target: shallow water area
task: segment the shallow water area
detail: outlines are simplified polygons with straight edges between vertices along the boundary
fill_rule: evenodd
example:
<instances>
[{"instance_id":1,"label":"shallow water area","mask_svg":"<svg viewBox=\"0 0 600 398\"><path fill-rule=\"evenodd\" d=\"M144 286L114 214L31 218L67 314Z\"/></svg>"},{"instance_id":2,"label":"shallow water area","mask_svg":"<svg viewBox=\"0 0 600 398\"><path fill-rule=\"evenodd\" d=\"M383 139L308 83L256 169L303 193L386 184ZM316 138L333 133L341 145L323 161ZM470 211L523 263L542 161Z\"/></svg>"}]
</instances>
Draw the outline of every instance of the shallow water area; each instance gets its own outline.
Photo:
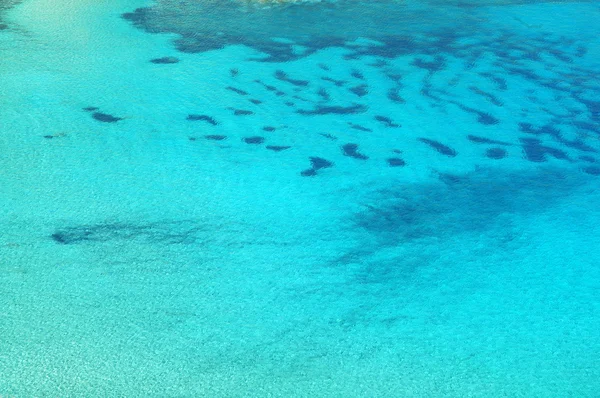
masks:
<instances>
[{"instance_id":1,"label":"shallow water area","mask_svg":"<svg viewBox=\"0 0 600 398\"><path fill-rule=\"evenodd\" d=\"M26 0L0 14L0 127L0 221L4 228L0 240L0 396L421 397L594 397L599 390L600 318L599 184L600 180L600 43L597 23L600 9L595 2L425 2L357 1L266 7L227 2L74 1L62 5L50 0Z\"/></svg>"}]
</instances>

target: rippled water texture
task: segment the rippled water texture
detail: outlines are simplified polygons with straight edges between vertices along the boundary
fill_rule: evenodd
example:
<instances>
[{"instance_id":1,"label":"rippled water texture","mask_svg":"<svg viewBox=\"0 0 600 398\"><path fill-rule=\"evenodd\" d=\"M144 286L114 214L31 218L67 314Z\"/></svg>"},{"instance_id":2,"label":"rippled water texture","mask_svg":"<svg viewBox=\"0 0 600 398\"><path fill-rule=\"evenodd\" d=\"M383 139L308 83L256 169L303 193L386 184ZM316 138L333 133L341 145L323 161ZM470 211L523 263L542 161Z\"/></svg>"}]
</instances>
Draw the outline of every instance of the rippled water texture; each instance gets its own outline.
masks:
<instances>
[{"instance_id":1,"label":"rippled water texture","mask_svg":"<svg viewBox=\"0 0 600 398\"><path fill-rule=\"evenodd\" d=\"M600 8L596 2L470 1L347 1L270 5L222 1L74 0L65 4L52 0L0 1L0 363L0 397L597 397L600 390L600 248Z\"/></svg>"}]
</instances>

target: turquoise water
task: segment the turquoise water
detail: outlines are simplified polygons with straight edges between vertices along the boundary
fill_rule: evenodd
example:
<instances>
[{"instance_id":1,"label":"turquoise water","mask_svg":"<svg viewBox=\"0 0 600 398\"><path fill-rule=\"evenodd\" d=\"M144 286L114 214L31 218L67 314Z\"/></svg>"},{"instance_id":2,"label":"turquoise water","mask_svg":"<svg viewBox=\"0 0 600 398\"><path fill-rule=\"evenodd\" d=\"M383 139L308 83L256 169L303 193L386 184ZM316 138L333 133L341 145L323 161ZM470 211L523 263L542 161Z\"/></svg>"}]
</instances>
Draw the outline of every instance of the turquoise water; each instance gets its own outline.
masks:
<instances>
[{"instance_id":1,"label":"turquoise water","mask_svg":"<svg viewBox=\"0 0 600 398\"><path fill-rule=\"evenodd\" d=\"M266 7L223 2L118 0L108 2L29 0L0 6L0 397L600 397L600 69L600 7L597 2L423 2L357 1Z\"/></svg>"}]
</instances>

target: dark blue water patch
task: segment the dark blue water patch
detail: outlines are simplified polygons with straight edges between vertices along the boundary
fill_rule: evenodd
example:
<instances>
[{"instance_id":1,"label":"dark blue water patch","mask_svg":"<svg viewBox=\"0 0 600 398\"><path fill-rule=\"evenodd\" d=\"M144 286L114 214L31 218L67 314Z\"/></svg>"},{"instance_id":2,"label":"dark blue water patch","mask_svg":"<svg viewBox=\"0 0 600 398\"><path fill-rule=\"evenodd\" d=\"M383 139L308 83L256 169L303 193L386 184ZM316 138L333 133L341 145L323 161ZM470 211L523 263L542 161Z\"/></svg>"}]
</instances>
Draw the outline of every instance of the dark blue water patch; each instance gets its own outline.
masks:
<instances>
[{"instance_id":1,"label":"dark blue water patch","mask_svg":"<svg viewBox=\"0 0 600 398\"><path fill-rule=\"evenodd\" d=\"M342 146L342 151L344 155L350 157L361 160L365 160L369 159L369 157L363 154L358 151L358 144L353 143L349 143Z\"/></svg>"},{"instance_id":2,"label":"dark blue water patch","mask_svg":"<svg viewBox=\"0 0 600 398\"><path fill-rule=\"evenodd\" d=\"M230 77L234 78L238 76L239 74L239 70L237 68L234 68L230 69Z\"/></svg>"},{"instance_id":3,"label":"dark blue water patch","mask_svg":"<svg viewBox=\"0 0 600 398\"><path fill-rule=\"evenodd\" d=\"M268 132L272 132L276 130L276 128L272 126L265 126L261 129L264 131Z\"/></svg>"},{"instance_id":4,"label":"dark blue water patch","mask_svg":"<svg viewBox=\"0 0 600 398\"><path fill-rule=\"evenodd\" d=\"M317 175L317 170L310 168L312 169L307 169L300 172L301 176L308 177L312 177Z\"/></svg>"},{"instance_id":5,"label":"dark blue water patch","mask_svg":"<svg viewBox=\"0 0 600 398\"><path fill-rule=\"evenodd\" d=\"M293 102L289 101L288 101L283 104L289 107L293 107L296 105Z\"/></svg>"},{"instance_id":6,"label":"dark blue water patch","mask_svg":"<svg viewBox=\"0 0 600 398\"><path fill-rule=\"evenodd\" d=\"M547 154L561 160L570 160L567 154L561 150L543 145L539 139L529 138L522 138L520 139L522 146L526 159L532 162L541 163L547 161Z\"/></svg>"},{"instance_id":7,"label":"dark blue water patch","mask_svg":"<svg viewBox=\"0 0 600 398\"><path fill-rule=\"evenodd\" d=\"M323 158L317 157L310 157L309 159L311 164L311 168L303 171L299 174L306 177L315 176L317 175L317 171L326 168L334 167L334 163L331 162Z\"/></svg>"},{"instance_id":8,"label":"dark blue water patch","mask_svg":"<svg viewBox=\"0 0 600 398\"><path fill-rule=\"evenodd\" d=\"M386 161L389 167L402 167L406 165L406 163L403 159L396 157L392 157L394 158L390 158L386 159Z\"/></svg>"},{"instance_id":9,"label":"dark blue water patch","mask_svg":"<svg viewBox=\"0 0 600 398\"><path fill-rule=\"evenodd\" d=\"M320 135L330 140L332 140L334 141L338 139L337 137L329 133L320 133Z\"/></svg>"},{"instance_id":10,"label":"dark blue water patch","mask_svg":"<svg viewBox=\"0 0 600 398\"><path fill-rule=\"evenodd\" d=\"M340 87L344 85L344 84L348 82L343 80L338 80L328 77L322 77L321 80L330 82L334 84L335 86Z\"/></svg>"},{"instance_id":11,"label":"dark blue water patch","mask_svg":"<svg viewBox=\"0 0 600 398\"><path fill-rule=\"evenodd\" d=\"M251 136L253 137L249 137L243 138L243 141L248 144L252 144L256 145L261 144L265 142L265 138L260 136Z\"/></svg>"},{"instance_id":12,"label":"dark blue water patch","mask_svg":"<svg viewBox=\"0 0 600 398\"><path fill-rule=\"evenodd\" d=\"M335 165L331 162L323 158L317 157L310 157L309 159L312 167L313 169L318 170L325 168L329 168Z\"/></svg>"},{"instance_id":13,"label":"dark blue water patch","mask_svg":"<svg viewBox=\"0 0 600 398\"><path fill-rule=\"evenodd\" d=\"M481 168L469 174L440 177L440 181L417 184L392 184L368 195L365 207L354 215L348 228L353 229L360 228L376 241L374 250L392 246L403 245L408 241L430 237L455 237L461 234L479 234L502 223L502 214L523 214L527 217L531 214L549 209L558 201L563 200L585 182L571 172L554 168L541 168L533 172L507 172L501 169L487 169ZM495 246L489 248L490 253L499 248ZM506 231L506 224L499 227Z\"/></svg>"},{"instance_id":14,"label":"dark blue water patch","mask_svg":"<svg viewBox=\"0 0 600 398\"><path fill-rule=\"evenodd\" d=\"M241 109L230 109L233 110L233 114L236 116L244 116L253 115L254 113L253 111Z\"/></svg>"},{"instance_id":15,"label":"dark blue water patch","mask_svg":"<svg viewBox=\"0 0 600 398\"><path fill-rule=\"evenodd\" d=\"M445 58L437 54L431 61L427 61L419 57L414 60L412 64L413 65L419 68L427 70L430 73L434 73L444 69L446 66L446 62Z\"/></svg>"},{"instance_id":16,"label":"dark blue water patch","mask_svg":"<svg viewBox=\"0 0 600 398\"><path fill-rule=\"evenodd\" d=\"M374 118L375 120L380 122L384 124L386 128L387 127L392 128L397 128L401 127L400 125L393 122L391 118L384 116L379 115L375 115Z\"/></svg>"},{"instance_id":17,"label":"dark blue water patch","mask_svg":"<svg viewBox=\"0 0 600 398\"><path fill-rule=\"evenodd\" d=\"M261 103L263 102L257 99L249 99L249 103L250 102L255 105L263 104Z\"/></svg>"},{"instance_id":18,"label":"dark blue water patch","mask_svg":"<svg viewBox=\"0 0 600 398\"><path fill-rule=\"evenodd\" d=\"M180 62L180 59L176 57L170 56L166 56L159 58L151 59L150 62L156 64L175 64Z\"/></svg>"},{"instance_id":19,"label":"dark blue water patch","mask_svg":"<svg viewBox=\"0 0 600 398\"><path fill-rule=\"evenodd\" d=\"M486 152L486 157L490 158L491 159L502 159L506 157L507 156L507 152L505 149L501 148L489 148Z\"/></svg>"},{"instance_id":20,"label":"dark blue water patch","mask_svg":"<svg viewBox=\"0 0 600 398\"><path fill-rule=\"evenodd\" d=\"M358 97L362 97L368 94L369 90L368 91L368 87L366 84L363 84L349 88L349 91L358 96Z\"/></svg>"},{"instance_id":21,"label":"dark blue water patch","mask_svg":"<svg viewBox=\"0 0 600 398\"><path fill-rule=\"evenodd\" d=\"M308 110L300 109L296 111L298 113L302 115L319 115L336 114L341 115L354 114L358 114L366 112L368 110L367 106L360 104L355 104L347 106L328 106L318 105L312 110Z\"/></svg>"},{"instance_id":22,"label":"dark blue water patch","mask_svg":"<svg viewBox=\"0 0 600 398\"><path fill-rule=\"evenodd\" d=\"M489 102L496 106L501 107L503 106L503 102L498 99L497 97L490 93L484 91L474 86L470 86L469 89L473 93L483 97Z\"/></svg>"},{"instance_id":23,"label":"dark blue water patch","mask_svg":"<svg viewBox=\"0 0 600 398\"><path fill-rule=\"evenodd\" d=\"M349 122L348 121L348 125L353 129L365 132L372 132L373 130L369 128L365 127L361 125Z\"/></svg>"},{"instance_id":24,"label":"dark blue water patch","mask_svg":"<svg viewBox=\"0 0 600 398\"><path fill-rule=\"evenodd\" d=\"M84 111L89 112L97 111L100 108L96 107L91 106L82 108Z\"/></svg>"},{"instance_id":25,"label":"dark blue water patch","mask_svg":"<svg viewBox=\"0 0 600 398\"><path fill-rule=\"evenodd\" d=\"M191 121L203 121L208 123L214 126L218 125L218 122L212 117L207 115L193 114L189 114L186 118L186 120Z\"/></svg>"},{"instance_id":26,"label":"dark blue water patch","mask_svg":"<svg viewBox=\"0 0 600 398\"><path fill-rule=\"evenodd\" d=\"M507 142L489 139L484 137L481 137L473 135L468 135L467 138L472 142L480 144L500 145L507 146L512 146L512 144Z\"/></svg>"},{"instance_id":27,"label":"dark blue water patch","mask_svg":"<svg viewBox=\"0 0 600 398\"><path fill-rule=\"evenodd\" d=\"M199 241L206 232L204 227L192 222L182 221L184 222L174 222L139 224L117 223L104 223L88 225L60 227L55 230L49 237L57 244L64 245L87 244L96 244L123 241L139 241L156 244L193 244Z\"/></svg>"},{"instance_id":28,"label":"dark blue water patch","mask_svg":"<svg viewBox=\"0 0 600 398\"><path fill-rule=\"evenodd\" d=\"M272 145L268 145L267 144L266 149L276 152L280 152L291 148L291 146L286 146Z\"/></svg>"},{"instance_id":29,"label":"dark blue water patch","mask_svg":"<svg viewBox=\"0 0 600 398\"><path fill-rule=\"evenodd\" d=\"M567 140L563 137L560 130L556 127L552 125L548 124L536 128L530 123L519 123L519 127L522 132L535 135L548 135L561 144L570 148L576 149L580 151L587 152L598 152L596 149L584 143L581 139Z\"/></svg>"},{"instance_id":30,"label":"dark blue water patch","mask_svg":"<svg viewBox=\"0 0 600 398\"><path fill-rule=\"evenodd\" d=\"M227 86L226 89L233 92L243 96L247 96L249 93L245 91L235 87L231 86Z\"/></svg>"},{"instance_id":31,"label":"dark blue water patch","mask_svg":"<svg viewBox=\"0 0 600 398\"><path fill-rule=\"evenodd\" d=\"M473 114L478 115L477 122L483 125L497 125L500 121L489 113L478 110L464 105L455 101L448 101L453 103L459 107L463 110L469 113Z\"/></svg>"},{"instance_id":32,"label":"dark blue water patch","mask_svg":"<svg viewBox=\"0 0 600 398\"><path fill-rule=\"evenodd\" d=\"M106 113L98 112L93 112L92 117L96 120L105 123L115 123L121 120L123 120L123 118L117 117Z\"/></svg>"},{"instance_id":33,"label":"dark blue water patch","mask_svg":"<svg viewBox=\"0 0 600 398\"><path fill-rule=\"evenodd\" d=\"M600 122L600 101L586 99L579 96L580 97L576 97L579 101L587 107L591 119L596 122Z\"/></svg>"},{"instance_id":34,"label":"dark blue water patch","mask_svg":"<svg viewBox=\"0 0 600 398\"><path fill-rule=\"evenodd\" d=\"M597 161L596 159L590 156L584 155L583 156L579 156L579 159L586 162L591 163L596 163Z\"/></svg>"},{"instance_id":35,"label":"dark blue water patch","mask_svg":"<svg viewBox=\"0 0 600 398\"><path fill-rule=\"evenodd\" d=\"M600 167L596 166L586 166L588 167L583 167L581 170L585 173L596 176L600 176Z\"/></svg>"},{"instance_id":36,"label":"dark blue water patch","mask_svg":"<svg viewBox=\"0 0 600 398\"><path fill-rule=\"evenodd\" d=\"M441 154L449 157L453 157L457 156L457 152L453 149L437 141L425 138L419 138L418 141L419 141L426 144L437 151L437 152Z\"/></svg>"},{"instance_id":37,"label":"dark blue water patch","mask_svg":"<svg viewBox=\"0 0 600 398\"><path fill-rule=\"evenodd\" d=\"M319 88L318 92L317 90L317 95L324 101L330 101L331 98L330 95L327 90L323 88Z\"/></svg>"},{"instance_id":38,"label":"dark blue water patch","mask_svg":"<svg viewBox=\"0 0 600 398\"><path fill-rule=\"evenodd\" d=\"M508 85L507 84L506 79L502 78L503 77L498 77L493 74L488 72L483 72L485 73L480 73L481 76L486 78L493 82L495 84L497 89L500 90L504 91L508 89Z\"/></svg>"},{"instance_id":39,"label":"dark blue water patch","mask_svg":"<svg viewBox=\"0 0 600 398\"><path fill-rule=\"evenodd\" d=\"M281 70L277 70L275 73L275 77L279 80L289 83L293 85L303 87L308 86L310 82L306 80L295 79L288 77L288 76L285 72Z\"/></svg>"},{"instance_id":40,"label":"dark blue water patch","mask_svg":"<svg viewBox=\"0 0 600 398\"><path fill-rule=\"evenodd\" d=\"M278 91L277 87L265 83L260 80L254 80L254 82L262 85L267 91L276 92Z\"/></svg>"},{"instance_id":41,"label":"dark blue water patch","mask_svg":"<svg viewBox=\"0 0 600 398\"><path fill-rule=\"evenodd\" d=\"M205 135L204 138L208 140L221 141L227 139L227 136L223 135Z\"/></svg>"},{"instance_id":42,"label":"dark blue water patch","mask_svg":"<svg viewBox=\"0 0 600 398\"><path fill-rule=\"evenodd\" d=\"M400 93L400 89L396 88L390 88L387 93L387 98L391 100L392 102L402 104L406 103L405 99L398 93Z\"/></svg>"},{"instance_id":43,"label":"dark blue water patch","mask_svg":"<svg viewBox=\"0 0 600 398\"><path fill-rule=\"evenodd\" d=\"M358 70L352 70L351 72L351 76L354 78L361 80L365 80L364 77L364 75Z\"/></svg>"}]
</instances>

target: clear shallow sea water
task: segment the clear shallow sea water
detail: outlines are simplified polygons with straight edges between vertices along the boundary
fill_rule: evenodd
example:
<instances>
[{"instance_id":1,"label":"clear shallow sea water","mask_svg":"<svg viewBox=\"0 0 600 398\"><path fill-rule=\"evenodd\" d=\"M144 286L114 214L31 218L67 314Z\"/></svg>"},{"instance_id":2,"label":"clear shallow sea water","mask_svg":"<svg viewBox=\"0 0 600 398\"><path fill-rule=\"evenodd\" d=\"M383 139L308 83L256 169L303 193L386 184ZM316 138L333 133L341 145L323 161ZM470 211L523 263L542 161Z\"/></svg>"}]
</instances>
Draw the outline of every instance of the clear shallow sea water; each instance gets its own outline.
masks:
<instances>
[{"instance_id":1,"label":"clear shallow sea water","mask_svg":"<svg viewBox=\"0 0 600 398\"><path fill-rule=\"evenodd\" d=\"M600 206L600 8L596 2L346 2L273 8L241 7L225 3L122 0L112 2L27 0L0 13L0 250L0 396L24 397L597 397L600 393Z\"/></svg>"}]
</instances>

